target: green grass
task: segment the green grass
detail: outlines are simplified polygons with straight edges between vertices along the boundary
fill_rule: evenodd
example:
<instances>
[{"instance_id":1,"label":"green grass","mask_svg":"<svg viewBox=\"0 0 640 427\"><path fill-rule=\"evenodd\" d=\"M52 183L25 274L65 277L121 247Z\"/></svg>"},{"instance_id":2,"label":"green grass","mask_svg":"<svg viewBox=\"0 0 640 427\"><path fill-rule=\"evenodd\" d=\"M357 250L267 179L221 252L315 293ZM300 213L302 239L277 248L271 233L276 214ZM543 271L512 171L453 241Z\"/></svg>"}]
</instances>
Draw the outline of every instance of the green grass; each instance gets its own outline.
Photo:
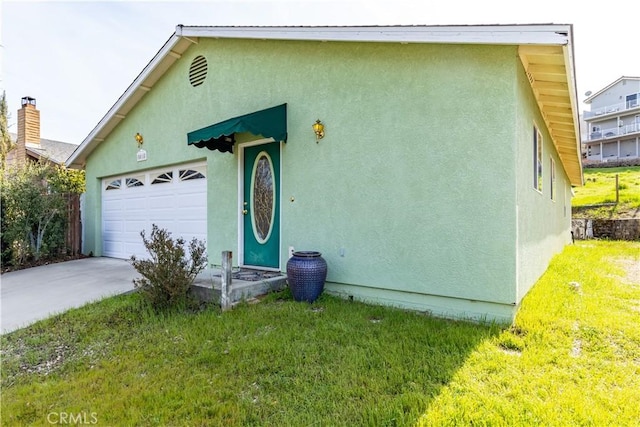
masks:
<instances>
[{"instance_id":1,"label":"green grass","mask_svg":"<svg viewBox=\"0 0 640 427\"><path fill-rule=\"evenodd\" d=\"M616 197L615 175L619 174L619 199L620 203L631 208L640 208L640 166L635 167L599 168L584 168L584 176L585 186L574 188L575 196L572 202L572 206L577 207L607 203L615 203Z\"/></svg>"},{"instance_id":2,"label":"green grass","mask_svg":"<svg viewBox=\"0 0 640 427\"><path fill-rule=\"evenodd\" d=\"M484 341L470 356L464 365L430 405L421 421L421 425L461 425L484 424L492 425L599 426L640 426L640 296L640 242L603 242L589 241L570 246L552 262L548 270L526 297L511 329L503 332L496 338Z\"/></svg>"},{"instance_id":3,"label":"green grass","mask_svg":"<svg viewBox=\"0 0 640 427\"><path fill-rule=\"evenodd\" d=\"M242 305L224 314L210 308L197 313L156 315L144 309L137 295L117 297L74 310L1 337L2 361L2 425L48 425L47 414L81 413L90 421L94 415L100 425L263 425L286 426L311 425L604 425L639 425L640 417L640 278L629 273L640 261L640 242L588 242L567 247L527 296L512 327L440 320L421 314L341 300L325 295L312 305L294 302L287 293L273 294L257 305Z\"/></svg>"}]
</instances>

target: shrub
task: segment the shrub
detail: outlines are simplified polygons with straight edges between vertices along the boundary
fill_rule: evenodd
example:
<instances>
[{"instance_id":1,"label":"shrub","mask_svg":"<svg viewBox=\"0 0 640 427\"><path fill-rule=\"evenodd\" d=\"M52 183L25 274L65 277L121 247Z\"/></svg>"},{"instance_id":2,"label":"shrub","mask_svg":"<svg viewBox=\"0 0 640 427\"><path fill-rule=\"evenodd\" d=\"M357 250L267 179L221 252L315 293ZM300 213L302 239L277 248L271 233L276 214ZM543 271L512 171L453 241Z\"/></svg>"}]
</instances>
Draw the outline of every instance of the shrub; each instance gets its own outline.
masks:
<instances>
[{"instance_id":1,"label":"shrub","mask_svg":"<svg viewBox=\"0 0 640 427\"><path fill-rule=\"evenodd\" d=\"M14 267L21 267L31 260L40 261L66 251L65 243L69 198L69 194L81 194L85 188L85 178L84 171L71 170L60 166L55 166L45 161L39 161L0 170L1 240L1 257L2 265L10 264Z\"/></svg>"},{"instance_id":2,"label":"shrub","mask_svg":"<svg viewBox=\"0 0 640 427\"><path fill-rule=\"evenodd\" d=\"M185 240L181 238L173 239L170 232L153 224L150 237L148 240L144 230L140 233L145 247L150 255L149 259L137 259L135 255L130 258L134 268L144 277L133 280L135 287L152 307L157 310L186 307L190 301L190 288L199 272L203 270L207 262L204 243L194 238L188 245L189 257L186 257L185 246Z\"/></svg>"}]
</instances>

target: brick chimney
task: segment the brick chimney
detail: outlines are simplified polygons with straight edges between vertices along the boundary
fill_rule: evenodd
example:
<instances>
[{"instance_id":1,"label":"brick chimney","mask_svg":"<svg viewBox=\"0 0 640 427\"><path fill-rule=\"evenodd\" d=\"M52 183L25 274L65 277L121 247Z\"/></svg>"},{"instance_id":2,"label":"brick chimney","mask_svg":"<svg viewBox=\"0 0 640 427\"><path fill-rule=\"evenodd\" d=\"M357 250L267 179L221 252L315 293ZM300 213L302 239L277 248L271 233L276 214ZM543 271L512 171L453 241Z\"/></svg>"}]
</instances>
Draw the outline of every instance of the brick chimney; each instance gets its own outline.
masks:
<instances>
[{"instance_id":1,"label":"brick chimney","mask_svg":"<svg viewBox=\"0 0 640 427\"><path fill-rule=\"evenodd\" d=\"M40 144L40 111L36 109L36 99L32 97L27 96L22 98L21 103L22 107L18 112L18 128L17 143L29 143Z\"/></svg>"},{"instance_id":2,"label":"brick chimney","mask_svg":"<svg viewBox=\"0 0 640 427\"><path fill-rule=\"evenodd\" d=\"M27 157L26 150L26 143L35 144L40 144L40 112L36 108L36 99L32 97L26 96L21 99L21 109L18 110L18 122L17 137L15 149L10 152L7 158L7 164L14 165L21 165L25 163Z\"/></svg>"}]
</instances>

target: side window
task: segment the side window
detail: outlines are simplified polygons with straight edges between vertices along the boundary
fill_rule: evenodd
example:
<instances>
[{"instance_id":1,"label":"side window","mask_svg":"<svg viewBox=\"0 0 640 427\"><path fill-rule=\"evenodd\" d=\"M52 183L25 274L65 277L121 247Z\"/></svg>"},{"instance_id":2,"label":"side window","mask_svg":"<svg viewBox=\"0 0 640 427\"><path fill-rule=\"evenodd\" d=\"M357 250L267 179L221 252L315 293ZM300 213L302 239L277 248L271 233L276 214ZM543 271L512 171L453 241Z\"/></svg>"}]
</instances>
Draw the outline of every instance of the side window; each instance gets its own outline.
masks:
<instances>
[{"instance_id":1,"label":"side window","mask_svg":"<svg viewBox=\"0 0 640 427\"><path fill-rule=\"evenodd\" d=\"M538 129L534 125L533 132L533 160L534 158L533 166L533 188L542 193L543 183L542 179L543 175L543 142L542 137Z\"/></svg>"}]
</instances>

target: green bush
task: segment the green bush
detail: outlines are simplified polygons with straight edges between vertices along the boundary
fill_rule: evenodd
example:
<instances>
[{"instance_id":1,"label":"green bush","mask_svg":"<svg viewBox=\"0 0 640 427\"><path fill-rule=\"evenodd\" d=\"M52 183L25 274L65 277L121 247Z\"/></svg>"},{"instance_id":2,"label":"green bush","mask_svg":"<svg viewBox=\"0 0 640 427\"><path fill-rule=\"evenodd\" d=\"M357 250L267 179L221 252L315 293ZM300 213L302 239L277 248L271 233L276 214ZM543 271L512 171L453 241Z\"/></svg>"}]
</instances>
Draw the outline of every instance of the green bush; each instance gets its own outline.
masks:
<instances>
[{"instance_id":1,"label":"green bush","mask_svg":"<svg viewBox=\"0 0 640 427\"><path fill-rule=\"evenodd\" d=\"M67 220L68 194L81 194L85 188L85 178L84 171L70 170L63 166L53 165L45 161L28 163L22 165L0 170L1 236L1 257L2 265L10 264L14 267L21 267L31 260L40 261L57 255L65 250L65 237Z\"/></svg>"},{"instance_id":2,"label":"green bush","mask_svg":"<svg viewBox=\"0 0 640 427\"><path fill-rule=\"evenodd\" d=\"M173 239L170 232L153 224L150 238L147 238L144 230L140 233L145 247L150 255L150 259L137 259L135 255L131 257L132 265L143 277L132 280L135 287L150 305L156 310L185 307L189 304L191 297L190 289L198 273L204 269L207 261L204 242L193 238L188 246L189 256L186 256L185 245L185 240L181 238Z\"/></svg>"}]
</instances>

